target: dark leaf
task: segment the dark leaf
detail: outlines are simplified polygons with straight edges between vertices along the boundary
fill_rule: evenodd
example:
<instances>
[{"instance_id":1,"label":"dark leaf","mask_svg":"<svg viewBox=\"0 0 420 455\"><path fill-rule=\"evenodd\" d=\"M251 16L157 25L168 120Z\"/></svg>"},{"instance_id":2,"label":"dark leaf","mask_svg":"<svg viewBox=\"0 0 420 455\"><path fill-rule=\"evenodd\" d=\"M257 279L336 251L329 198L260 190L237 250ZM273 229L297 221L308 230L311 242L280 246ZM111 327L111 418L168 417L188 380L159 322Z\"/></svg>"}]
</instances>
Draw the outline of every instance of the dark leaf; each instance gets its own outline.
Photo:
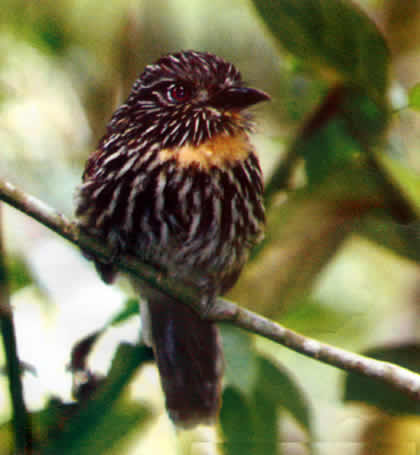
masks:
<instances>
[{"instance_id":1,"label":"dark leaf","mask_svg":"<svg viewBox=\"0 0 420 455\"><path fill-rule=\"evenodd\" d=\"M236 455L238 454L245 455L263 454L268 453L262 450L258 451L257 444L255 440L255 426L252 403L239 391L233 387L228 386L224 391L223 396L223 404L220 415L220 421L224 436L223 451L224 455Z\"/></svg>"}]
</instances>

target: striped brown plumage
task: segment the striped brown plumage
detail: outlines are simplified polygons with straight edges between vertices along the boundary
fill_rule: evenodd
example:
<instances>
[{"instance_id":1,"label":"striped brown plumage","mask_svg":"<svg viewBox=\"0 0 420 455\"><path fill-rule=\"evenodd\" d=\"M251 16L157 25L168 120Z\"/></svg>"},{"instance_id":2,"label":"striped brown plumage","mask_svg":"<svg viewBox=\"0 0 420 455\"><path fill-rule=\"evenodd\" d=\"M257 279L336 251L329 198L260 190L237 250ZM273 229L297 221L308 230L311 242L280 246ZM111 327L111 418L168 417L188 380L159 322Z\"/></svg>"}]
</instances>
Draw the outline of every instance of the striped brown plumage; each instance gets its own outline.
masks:
<instances>
[{"instance_id":1,"label":"striped brown plumage","mask_svg":"<svg viewBox=\"0 0 420 455\"><path fill-rule=\"evenodd\" d=\"M188 51L166 55L147 68L135 83L127 100L114 114L96 151L89 157L78 194L76 213L82 228L102 238L115 248L116 253L128 253L201 290L203 303L210 304L216 296L229 290L236 281L251 249L262 237L264 218L262 174L257 157L248 138L253 123L245 108L268 98L265 93L244 86L240 74L232 64L212 54ZM177 425L187 427L200 423L210 423L217 415L220 405L223 359L218 331L213 323L203 320L189 308L157 290L144 286L133 280L146 303L142 305L143 334L145 341L153 347L170 416ZM95 263L105 282L112 282L116 273L113 264Z\"/></svg>"}]
</instances>

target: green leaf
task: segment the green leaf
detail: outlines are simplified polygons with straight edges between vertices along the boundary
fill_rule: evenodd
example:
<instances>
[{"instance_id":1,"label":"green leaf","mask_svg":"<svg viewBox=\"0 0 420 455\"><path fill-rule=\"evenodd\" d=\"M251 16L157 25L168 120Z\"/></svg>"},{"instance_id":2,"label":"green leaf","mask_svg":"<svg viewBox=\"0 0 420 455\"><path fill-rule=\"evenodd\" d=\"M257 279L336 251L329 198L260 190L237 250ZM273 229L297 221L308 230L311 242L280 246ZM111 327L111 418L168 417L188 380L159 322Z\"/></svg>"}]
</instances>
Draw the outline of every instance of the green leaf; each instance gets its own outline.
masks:
<instances>
[{"instance_id":1,"label":"green leaf","mask_svg":"<svg viewBox=\"0 0 420 455\"><path fill-rule=\"evenodd\" d=\"M220 421L226 441L223 445L225 455L235 455L239 453L242 455L250 455L255 453L255 447L249 442L254 433L252 412L248 401L242 393L233 387L229 386L225 388L223 395L223 405L220 414Z\"/></svg>"},{"instance_id":2,"label":"green leaf","mask_svg":"<svg viewBox=\"0 0 420 455\"><path fill-rule=\"evenodd\" d=\"M346 375L344 401L350 401L363 402L369 404L392 414L411 414L420 415L420 401L414 399L396 389L390 385L380 382L359 374L350 373ZM398 365L420 374L420 344L405 344L405 345L385 347L380 347L366 351L363 355Z\"/></svg>"},{"instance_id":3,"label":"green leaf","mask_svg":"<svg viewBox=\"0 0 420 455\"><path fill-rule=\"evenodd\" d=\"M277 365L267 358L258 357L259 371L259 376L257 384L257 390L259 394L263 394L266 403L270 403L274 407L281 407L289 412L302 426L310 435L312 431L311 420L311 412L309 404L301 388L285 369Z\"/></svg>"},{"instance_id":4,"label":"green leaf","mask_svg":"<svg viewBox=\"0 0 420 455\"><path fill-rule=\"evenodd\" d=\"M258 368L255 350L252 344L252 337L244 331L230 325L224 324L220 326L222 335L224 352L226 361L225 380L226 384L234 387L241 391L245 396L249 396L254 388L257 378Z\"/></svg>"},{"instance_id":5,"label":"green leaf","mask_svg":"<svg viewBox=\"0 0 420 455\"><path fill-rule=\"evenodd\" d=\"M279 453L276 449L279 444L279 440L277 428L277 410L273 403L266 402L266 398L262 392L257 389L252 399L243 395L241 392L233 387L227 387L224 392L223 397L223 405L220 417L220 421L223 431L225 441L223 448L226 455L235 455L239 453L242 455L264 455L268 453Z\"/></svg>"},{"instance_id":6,"label":"green leaf","mask_svg":"<svg viewBox=\"0 0 420 455\"><path fill-rule=\"evenodd\" d=\"M94 430L90 431L82 441L79 441L79 449L75 451L78 455L95 453L99 454L118 453L124 453L124 449L125 439L131 434L141 432L150 417L150 413L145 407L138 403L130 402L127 400L121 400L107 413L95 428Z\"/></svg>"},{"instance_id":7,"label":"green leaf","mask_svg":"<svg viewBox=\"0 0 420 455\"><path fill-rule=\"evenodd\" d=\"M380 98L385 94L388 83L389 50L383 37L374 23L366 14L353 3L347 0L273 0L267 1L253 0L255 7L276 39L290 52L309 63L316 64L334 71L343 79L366 88Z\"/></svg>"},{"instance_id":8,"label":"green leaf","mask_svg":"<svg viewBox=\"0 0 420 455\"><path fill-rule=\"evenodd\" d=\"M253 405L254 419L253 430L255 449L253 453L270 454L280 455L281 440L278 428L278 422L279 418L278 407L269 398L265 392L265 390L257 388L253 398Z\"/></svg>"},{"instance_id":9,"label":"green leaf","mask_svg":"<svg viewBox=\"0 0 420 455\"><path fill-rule=\"evenodd\" d=\"M308 404L299 387L286 372L264 357L258 357L257 361L258 367L258 377L252 393L244 394L237 387L229 386L225 389L223 396L223 406L221 412L220 420L226 442L223 447L226 454L257 454L278 453L281 446L278 429L279 410L287 410L302 426L311 435L310 411Z\"/></svg>"},{"instance_id":10,"label":"green leaf","mask_svg":"<svg viewBox=\"0 0 420 455\"><path fill-rule=\"evenodd\" d=\"M415 86L410 89L409 94L409 106L413 109L419 111L420 111L420 83L417 83Z\"/></svg>"}]
</instances>

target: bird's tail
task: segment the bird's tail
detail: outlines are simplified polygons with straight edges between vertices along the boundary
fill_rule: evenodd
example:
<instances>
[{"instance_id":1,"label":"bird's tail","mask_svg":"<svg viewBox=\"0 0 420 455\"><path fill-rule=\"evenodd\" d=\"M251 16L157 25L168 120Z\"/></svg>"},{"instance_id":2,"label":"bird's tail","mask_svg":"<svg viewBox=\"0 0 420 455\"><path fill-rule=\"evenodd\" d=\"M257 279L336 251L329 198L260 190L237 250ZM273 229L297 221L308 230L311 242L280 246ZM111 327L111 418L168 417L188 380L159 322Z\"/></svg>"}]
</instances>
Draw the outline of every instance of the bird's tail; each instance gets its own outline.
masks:
<instances>
[{"instance_id":1,"label":"bird's tail","mask_svg":"<svg viewBox=\"0 0 420 455\"><path fill-rule=\"evenodd\" d=\"M147 310L142 312L143 324L148 326L150 333L150 339L154 352L166 400L166 406L170 417L177 426L186 428L201 424L211 424L217 416L221 403L221 384L223 372L223 355L219 331L214 323L202 319L192 310L188 306L160 293L153 293L147 304Z\"/></svg>"}]
</instances>

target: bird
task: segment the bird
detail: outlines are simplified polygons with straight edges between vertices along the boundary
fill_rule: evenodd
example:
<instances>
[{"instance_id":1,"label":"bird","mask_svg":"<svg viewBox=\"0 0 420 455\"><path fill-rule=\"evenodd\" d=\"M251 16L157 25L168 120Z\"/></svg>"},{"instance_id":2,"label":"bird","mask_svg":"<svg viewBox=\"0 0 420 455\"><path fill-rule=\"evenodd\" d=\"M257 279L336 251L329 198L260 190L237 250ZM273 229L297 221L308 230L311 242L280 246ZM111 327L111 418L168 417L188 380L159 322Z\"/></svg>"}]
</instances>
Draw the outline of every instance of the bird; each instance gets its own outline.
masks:
<instances>
[{"instance_id":1,"label":"bird","mask_svg":"<svg viewBox=\"0 0 420 455\"><path fill-rule=\"evenodd\" d=\"M227 292L236 282L252 248L261 241L264 235L265 218L263 177L258 157L250 139L254 126L253 114L247 108L271 98L264 91L248 87L236 67L225 59L207 52L187 50L162 55L155 63L147 65L134 83L126 101L114 112L98 145L88 158L76 199L76 216L81 229L105 242L118 254L127 254L152 265L159 271L196 289L202 306L209 309L218 296ZM177 428L190 428L200 424L214 424L220 411L224 362L221 338L216 324L202 317L188 306L162 291L131 277L132 284L141 297L142 339L153 348L169 416ZM105 283L112 283L119 272L112 261L106 263L94 258L97 270Z\"/></svg>"}]
</instances>

